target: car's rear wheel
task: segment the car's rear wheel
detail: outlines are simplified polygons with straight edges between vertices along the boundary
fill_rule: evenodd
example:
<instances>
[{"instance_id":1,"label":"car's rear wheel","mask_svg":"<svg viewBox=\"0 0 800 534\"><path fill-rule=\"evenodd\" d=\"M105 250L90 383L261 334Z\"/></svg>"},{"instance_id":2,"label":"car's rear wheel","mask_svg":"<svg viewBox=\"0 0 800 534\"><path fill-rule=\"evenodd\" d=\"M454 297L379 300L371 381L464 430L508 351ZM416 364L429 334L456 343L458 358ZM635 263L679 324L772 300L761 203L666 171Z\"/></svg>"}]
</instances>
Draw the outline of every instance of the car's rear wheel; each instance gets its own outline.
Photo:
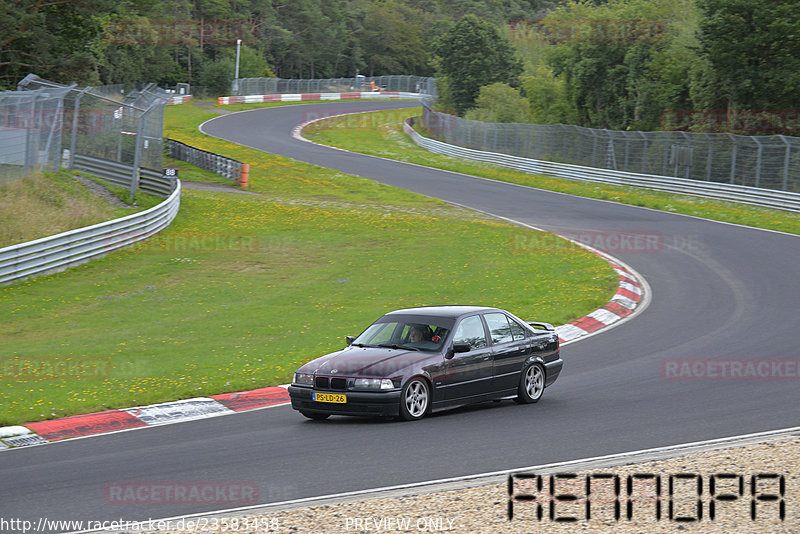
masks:
<instances>
[{"instance_id":1,"label":"car's rear wheel","mask_svg":"<svg viewBox=\"0 0 800 534\"><path fill-rule=\"evenodd\" d=\"M518 403L525 404L538 402L544 392L545 384L545 375L544 370L540 364L534 363L525 369L522 374L518 390L518 395L515 399Z\"/></svg>"},{"instance_id":2,"label":"car's rear wheel","mask_svg":"<svg viewBox=\"0 0 800 534\"><path fill-rule=\"evenodd\" d=\"M331 414L320 413L316 413L301 411L300 413L304 416L310 419L315 420L323 420L329 417L330 415Z\"/></svg>"},{"instance_id":3,"label":"car's rear wheel","mask_svg":"<svg viewBox=\"0 0 800 534\"><path fill-rule=\"evenodd\" d=\"M418 378L414 378L407 382L403 388L401 393L400 406L400 415L403 420L409 421L421 419L427 413L430 403L430 391L427 383L424 379Z\"/></svg>"}]
</instances>

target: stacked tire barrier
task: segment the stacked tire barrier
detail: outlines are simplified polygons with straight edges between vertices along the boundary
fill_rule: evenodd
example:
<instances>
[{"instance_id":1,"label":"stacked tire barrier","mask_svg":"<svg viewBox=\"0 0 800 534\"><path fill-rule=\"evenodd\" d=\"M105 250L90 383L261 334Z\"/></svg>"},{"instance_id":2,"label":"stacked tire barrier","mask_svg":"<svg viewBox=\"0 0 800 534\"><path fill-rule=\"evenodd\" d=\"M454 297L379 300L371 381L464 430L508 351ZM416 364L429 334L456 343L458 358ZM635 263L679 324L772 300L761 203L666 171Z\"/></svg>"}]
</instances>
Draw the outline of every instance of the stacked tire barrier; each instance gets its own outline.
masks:
<instances>
[{"instance_id":1,"label":"stacked tire barrier","mask_svg":"<svg viewBox=\"0 0 800 534\"><path fill-rule=\"evenodd\" d=\"M173 139L167 139L167 152L169 157L190 163L196 166L237 182L241 186L246 187L249 173L249 165L233 159L200 149Z\"/></svg>"}]
</instances>

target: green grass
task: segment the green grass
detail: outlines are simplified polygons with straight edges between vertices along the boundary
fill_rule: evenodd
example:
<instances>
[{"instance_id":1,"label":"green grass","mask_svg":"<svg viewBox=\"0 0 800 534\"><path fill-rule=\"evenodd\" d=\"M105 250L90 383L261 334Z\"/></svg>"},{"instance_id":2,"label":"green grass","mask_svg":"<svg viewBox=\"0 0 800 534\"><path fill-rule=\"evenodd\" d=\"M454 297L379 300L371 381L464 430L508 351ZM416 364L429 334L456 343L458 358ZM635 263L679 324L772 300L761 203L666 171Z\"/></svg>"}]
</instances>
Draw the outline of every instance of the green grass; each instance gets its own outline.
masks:
<instances>
[{"instance_id":1,"label":"green grass","mask_svg":"<svg viewBox=\"0 0 800 534\"><path fill-rule=\"evenodd\" d=\"M483 304L503 307L525 318L564 323L603 305L615 291L617 276L604 261L549 234L523 229L435 200L356 177L259 152L199 134L195 126L215 114L187 105L167 108L168 136L251 164L250 189L263 195L242 195L183 190L180 213L171 226L146 243L60 273L0 288L0 334L4 349L0 361L0 426L81 413L288 383L295 368L303 362L343 346L345 334L357 334L382 313L399 307L441 304ZM204 180L189 166L181 171L183 179Z\"/></svg>"},{"instance_id":2,"label":"green grass","mask_svg":"<svg viewBox=\"0 0 800 534\"><path fill-rule=\"evenodd\" d=\"M114 207L108 202L92 193L66 171L38 173L0 185L0 248L87 226L127 215L140 210L144 205L127 208ZM148 200L140 195L143 205Z\"/></svg>"},{"instance_id":3,"label":"green grass","mask_svg":"<svg viewBox=\"0 0 800 534\"><path fill-rule=\"evenodd\" d=\"M410 108L326 119L315 123L304 129L303 135L313 141L350 150L457 172L585 197L607 200L654 209L797 234L800 234L800 214L748 205L652 191L643 188L623 187L587 182L581 182L525 173L497 166L434 154L414 144L402 131L402 122L404 118L421 115L421 108Z\"/></svg>"}]
</instances>

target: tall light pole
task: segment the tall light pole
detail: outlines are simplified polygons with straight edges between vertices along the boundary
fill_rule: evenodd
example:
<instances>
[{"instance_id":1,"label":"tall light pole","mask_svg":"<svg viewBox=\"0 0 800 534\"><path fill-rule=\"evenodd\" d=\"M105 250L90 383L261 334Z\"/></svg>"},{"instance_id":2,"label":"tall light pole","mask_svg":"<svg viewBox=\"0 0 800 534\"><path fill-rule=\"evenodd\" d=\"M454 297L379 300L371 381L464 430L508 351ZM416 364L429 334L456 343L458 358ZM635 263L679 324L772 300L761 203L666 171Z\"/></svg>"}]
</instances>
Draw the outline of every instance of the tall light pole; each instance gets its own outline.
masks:
<instances>
[{"instance_id":1,"label":"tall light pole","mask_svg":"<svg viewBox=\"0 0 800 534\"><path fill-rule=\"evenodd\" d=\"M239 84L238 82L239 74L240 51L242 39L237 39L236 57L235 68L235 75L233 85L233 93L238 95L239 89Z\"/></svg>"}]
</instances>

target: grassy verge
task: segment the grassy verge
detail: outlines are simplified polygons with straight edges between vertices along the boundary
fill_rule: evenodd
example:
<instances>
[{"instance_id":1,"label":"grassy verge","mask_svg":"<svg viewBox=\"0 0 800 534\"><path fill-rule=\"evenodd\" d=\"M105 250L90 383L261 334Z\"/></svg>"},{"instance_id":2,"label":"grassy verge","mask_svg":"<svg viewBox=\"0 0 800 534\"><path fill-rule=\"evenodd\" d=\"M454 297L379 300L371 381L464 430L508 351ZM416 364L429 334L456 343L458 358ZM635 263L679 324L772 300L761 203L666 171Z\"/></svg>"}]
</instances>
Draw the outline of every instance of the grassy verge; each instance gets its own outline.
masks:
<instances>
[{"instance_id":1,"label":"grassy verge","mask_svg":"<svg viewBox=\"0 0 800 534\"><path fill-rule=\"evenodd\" d=\"M792 233L800 235L800 214L748 205L652 191L640 188L614 186L587 182L579 182L539 175L533 175L497 166L434 154L414 144L402 131L402 120L408 117L421 115L421 108L409 108L326 119L317 122L304 129L304 136L317 142L350 150L433 167L575 195L606 200L722 221Z\"/></svg>"},{"instance_id":2,"label":"grassy verge","mask_svg":"<svg viewBox=\"0 0 800 534\"><path fill-rule=\"evenodd\" d=\"M36 173L24 178L7 183L0 187L0 248L87 226L133 213L143 207L118 208L111 205L105 200L91 193L84 185L72 178L67 171L52 173Z\"/></svg>"},{"instance_id":3,"label":"grassy verge","mask_svg":"<svg viewBox=\"0 0 800 534\"><path fill-rule=\"evenodd\" d=\"M0 288L0 337L4 341L0 362L0 425L286 383L297 365L343 345L344 335L357 333L384 312L400 307L437 304L484 304L505 307L521 316L563 324L605 303L613 293L618 278L605 262L546 234L522 229L431 199L355 177L266 154L204 136L195 127L214 113L186 105L167 108L166 126L171 137L251 164L251 189L263 195L235 195L184 190L179 215L170 227L144 244L63 272ZM188 167L182 178L203 180Z\"/></svg>"}]
</instances>

